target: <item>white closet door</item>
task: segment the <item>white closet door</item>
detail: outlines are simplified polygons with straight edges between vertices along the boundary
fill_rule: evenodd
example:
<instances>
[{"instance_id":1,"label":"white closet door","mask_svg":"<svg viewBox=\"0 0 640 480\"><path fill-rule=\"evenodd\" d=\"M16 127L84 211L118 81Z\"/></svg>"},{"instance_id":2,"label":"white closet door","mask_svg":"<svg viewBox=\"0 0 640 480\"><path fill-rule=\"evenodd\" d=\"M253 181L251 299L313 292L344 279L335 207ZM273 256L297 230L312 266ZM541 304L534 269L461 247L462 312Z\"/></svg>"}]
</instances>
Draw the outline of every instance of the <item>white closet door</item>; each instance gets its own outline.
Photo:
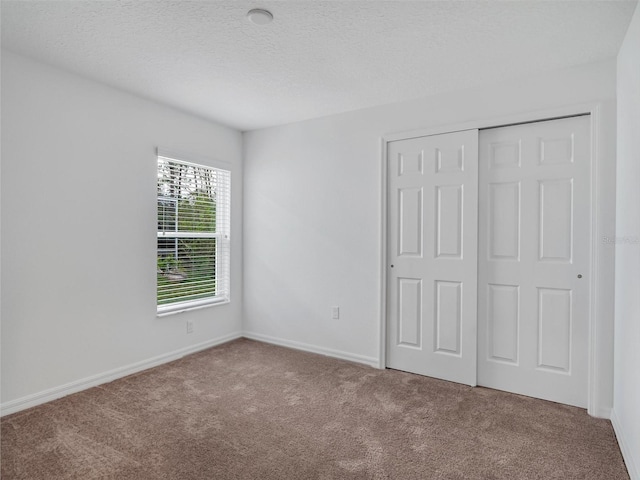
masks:
<instances>
[{"instance_id":1,"label":"white closet door","mask_svg":"<svg viewBox=\"0 0 640 480\"><path fill-rule=\"evenodd\" d=\"M586 408L587 400L590 244L590 163L589 116L569 118L480 131L479 217L478 342L478 384L489 387Z\"/></svg>"},{"instance_id":2,"label":"white closet door","mask_svg":"<svg viewBox=\"0 0 640 480\"><path fill-rule=\"evenodd\" d=\"M392 142L388 146L388 280L387 367L472 385L476 385L477 339L477 192L478 130L471 130Z\"/></svg>"}]
</instances>

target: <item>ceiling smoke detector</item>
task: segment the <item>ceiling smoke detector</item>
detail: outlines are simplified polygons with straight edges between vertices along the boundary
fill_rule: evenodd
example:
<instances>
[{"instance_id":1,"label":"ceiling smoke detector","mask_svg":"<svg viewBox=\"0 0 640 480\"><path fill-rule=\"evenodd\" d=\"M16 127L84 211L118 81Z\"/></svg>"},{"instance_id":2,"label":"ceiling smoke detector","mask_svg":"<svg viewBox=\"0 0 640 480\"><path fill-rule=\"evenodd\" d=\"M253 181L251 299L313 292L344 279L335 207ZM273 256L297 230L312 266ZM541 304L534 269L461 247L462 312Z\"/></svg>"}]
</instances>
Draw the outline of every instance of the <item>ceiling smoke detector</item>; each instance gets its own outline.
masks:
<instances>
[{"instance_id":1,"label":"ceiling smoke detector","mask_svg":"<svg viewBox=\"0 0 640 480\"><path fill-rule=\"evenodd\" d=\"M251 9L247 14L247 18L253 23L257 25L264 25L269 23L273 21L273 17L272 13L266 10L262 9Z\"/></svg>"}]
</instances>

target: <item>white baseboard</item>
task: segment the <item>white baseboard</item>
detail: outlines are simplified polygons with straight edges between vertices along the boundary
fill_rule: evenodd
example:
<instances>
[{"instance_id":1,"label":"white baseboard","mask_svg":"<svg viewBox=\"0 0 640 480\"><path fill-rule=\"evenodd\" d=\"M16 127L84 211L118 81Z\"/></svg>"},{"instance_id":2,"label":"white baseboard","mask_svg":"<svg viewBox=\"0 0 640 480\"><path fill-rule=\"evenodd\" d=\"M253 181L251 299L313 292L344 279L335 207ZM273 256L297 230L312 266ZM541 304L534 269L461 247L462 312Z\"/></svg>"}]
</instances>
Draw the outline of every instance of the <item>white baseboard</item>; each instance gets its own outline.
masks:
<instances>
[{"instance_id":1,"label":"white baseboard","mask_svg":"<svg viewBox=\"0 0 640 480\"><path fill-rule=\"evenodd\" d=\"M636 458L634 458L634 452L632 452L625 435L623 425L619 420L614 409L611 413L611 420L613 427L616 436L631 480L640 480L640 456L640 452L635 452Z\"/></svg>"},{"instance_id":2,"label":"white baseboard","mask_svg":"<svg viewBox=\"0 0 640 480\"><path fill-rule=\"evenodd\" d=\"M611 408L605 407L597 407L593 412L589 410L588 411L589 415L593 416L593 417L605 419L610 420L611 418Z\"/></svg>"},{"instance_id":3,"label":"white baseboard","mask_svg":"<svg viewBox=\"0 0 640 480\"><path fill-rule=\"evenodd\" d=\"M281 346L303 351L319 354L331 357L368 365L379 369L379 359L374 357L369 357L365 356L318 346L290 340L283 339L261 334L248 332L244 332L243 337L254 340Z\"/></svg>"},{"instance_id":4,"label":"white baseboard","mask_svg":"<svg viewBox=\"0 0 640 480\"><path fill-rule=\"evenodd\" d=\"M0 405L0 417L29 408L99 385L163 364L176 360L190 354L243 337L240 331L184 348L109 371L72 382L7 402Z\"/></svg>"},{"instance_id":5,"label":"white baseboard","mask_svg":"<svg viewBox=\"0 0 640 480\"><path fill-rule=\"evenodd\" d=\"M99 374L88 377L0 404L0 416L8 415L99 385L157 366L176 360L190 354L243 337L268 343L319 354L363 364L378 368L380 363L377 358L363 356L294 341L286 340L259 334L243 332L236 332L228 335L177 350Z\"/></svg>"}]
</instances>

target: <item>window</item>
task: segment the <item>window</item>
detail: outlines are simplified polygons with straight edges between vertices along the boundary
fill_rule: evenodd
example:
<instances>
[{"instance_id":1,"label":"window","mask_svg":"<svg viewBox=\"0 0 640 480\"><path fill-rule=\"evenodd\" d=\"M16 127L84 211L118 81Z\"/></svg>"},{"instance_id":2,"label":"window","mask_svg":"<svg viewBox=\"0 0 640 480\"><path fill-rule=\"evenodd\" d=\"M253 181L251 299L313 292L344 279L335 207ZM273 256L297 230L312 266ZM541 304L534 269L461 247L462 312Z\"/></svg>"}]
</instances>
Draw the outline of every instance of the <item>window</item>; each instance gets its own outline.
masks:
<instances>
[{"instance_id":1,"label":"window","mask_svg":"<svg viewBox=\"0 0 640 480\"><path fill-rule=\"evenodd\" d=\"M230 171L187 162L159 155L157 175L157 310L159 315L227 301L229 300L230 221Z\"/></svg>"}]
</instances>

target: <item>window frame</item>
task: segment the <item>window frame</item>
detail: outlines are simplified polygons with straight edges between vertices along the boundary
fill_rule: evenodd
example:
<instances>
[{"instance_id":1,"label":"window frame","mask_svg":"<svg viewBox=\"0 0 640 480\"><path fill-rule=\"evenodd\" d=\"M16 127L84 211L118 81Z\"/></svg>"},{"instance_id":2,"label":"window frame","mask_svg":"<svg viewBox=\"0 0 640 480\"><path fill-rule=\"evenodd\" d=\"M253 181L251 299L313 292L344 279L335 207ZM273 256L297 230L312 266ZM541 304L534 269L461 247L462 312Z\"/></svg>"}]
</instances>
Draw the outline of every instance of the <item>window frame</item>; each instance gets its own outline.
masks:
<instances>
[{"instance_id":1,"label":"window frame","mask_svg":"<svg viewBox=\"0 0 640 480\"><path fill-rule=\"evenodd\" d=\"M159 201L176 204L175 230L171 231L156 229L156 264L161 253L158 240L163 239L215 239L215 249L214 280L216 284L216 291L214 295L200 298L180 301L179 299L170 303L158 304L158 269L156 276L156 308L158 317L169 315L191 310L230 303L231 277L230 267L231 263L231 178L232 172L230 163L218 162L166 150L158 148L156 158L156 173L159 180L159 168L161 159L172 163L223 172L223 179L216 175L216 184L218 192L223 191L225 201L221 203L216 203L216 229L210 232L178 231L178 206L179 198L161 194L158 188L158 180L156 180L156 218L159 212L158 207ZM227 179L225 185L221 187L225 175ZM222 283L222 292L217 291ZM178 247L176 241L176 256Z\"/></svg>"}]
</instances>

